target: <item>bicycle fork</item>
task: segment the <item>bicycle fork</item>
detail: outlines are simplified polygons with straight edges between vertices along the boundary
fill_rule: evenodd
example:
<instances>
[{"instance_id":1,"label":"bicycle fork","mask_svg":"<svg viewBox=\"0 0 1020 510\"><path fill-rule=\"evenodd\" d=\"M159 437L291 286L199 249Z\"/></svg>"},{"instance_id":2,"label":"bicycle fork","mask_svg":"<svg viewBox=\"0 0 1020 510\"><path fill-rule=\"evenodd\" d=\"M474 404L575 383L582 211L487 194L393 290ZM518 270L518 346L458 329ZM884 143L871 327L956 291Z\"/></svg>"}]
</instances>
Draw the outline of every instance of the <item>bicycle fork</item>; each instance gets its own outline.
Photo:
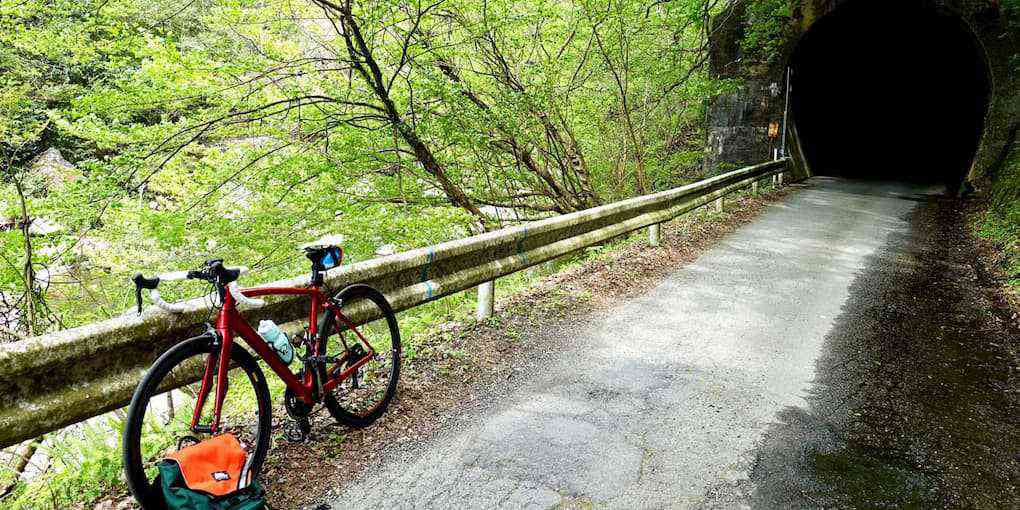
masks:
<instances>
[{"instance_id":1,"label":"bicycle fork","mask_svg":"<svg viewBox=\"0 0 1020 510\"><path fill-rule=\"evenodd\" d=\"M202 383L197 396L190 426L191 432L206 434L214 434L219 431L222 407L227 392L230 355L233 339L229 328L217 327L215 331L210 327L207 335L211 337L212 349L204 364ZM202 412L212 388L214 377L216 389L212 422L206 425L200 423Z\"/></svg>"}]
</instances>

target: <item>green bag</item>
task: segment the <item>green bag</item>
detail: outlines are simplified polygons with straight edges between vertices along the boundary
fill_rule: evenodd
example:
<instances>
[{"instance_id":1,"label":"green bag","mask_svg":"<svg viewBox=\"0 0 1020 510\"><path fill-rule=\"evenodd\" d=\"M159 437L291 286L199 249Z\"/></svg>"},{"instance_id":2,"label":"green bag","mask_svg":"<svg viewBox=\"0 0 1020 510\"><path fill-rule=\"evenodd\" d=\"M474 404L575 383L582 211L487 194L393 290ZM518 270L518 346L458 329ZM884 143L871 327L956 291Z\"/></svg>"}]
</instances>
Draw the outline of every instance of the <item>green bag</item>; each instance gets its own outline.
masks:
<instances>
[{"instance_id":1,"label":"green bag","mask_svg":"<svg viewBox=\"0 0 1020 510\"><path fill-rule=\"evenodd\" d=\"M178 463L172 460L164 460L157 464L159 472L157 483L161 486L166 508L170 510L264 510L268 509L263 488L254 480L245 488L224 496L215 497L203 492L189 489L186 485Z\"/></svg>"}]
</instances>

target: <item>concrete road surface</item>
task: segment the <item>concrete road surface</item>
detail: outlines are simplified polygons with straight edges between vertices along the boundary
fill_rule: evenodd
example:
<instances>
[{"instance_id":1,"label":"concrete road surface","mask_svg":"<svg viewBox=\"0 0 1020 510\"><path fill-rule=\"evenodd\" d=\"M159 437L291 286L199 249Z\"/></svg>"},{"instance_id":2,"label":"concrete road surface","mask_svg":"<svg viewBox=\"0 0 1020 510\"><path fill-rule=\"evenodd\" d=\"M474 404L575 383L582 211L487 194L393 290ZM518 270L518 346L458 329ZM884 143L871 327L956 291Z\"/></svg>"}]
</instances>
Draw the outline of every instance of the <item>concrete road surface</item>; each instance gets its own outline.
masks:
<instances>
[{"instance_id":1,"label":"concrete road surface","mask_svg":"<svg viewBox=\"0 0 1020 510\"><path fill-rule=\"evenodd\" d=\"M825 339L848 298L849 286L865 268L865 259L881 248L891 234L908 232L911 211L934 189L900 184L852 182L817 177L784 200L640 297L631 299L593 323L581 328L572 348L554 356L546 368L515 381L517 389L419 447L396 455L327 502L334 508L530 508L575 507L642 508L745 507L735 488L748 484L756 446L782 409L804 407Z\"/></svg>"}]
</instances>

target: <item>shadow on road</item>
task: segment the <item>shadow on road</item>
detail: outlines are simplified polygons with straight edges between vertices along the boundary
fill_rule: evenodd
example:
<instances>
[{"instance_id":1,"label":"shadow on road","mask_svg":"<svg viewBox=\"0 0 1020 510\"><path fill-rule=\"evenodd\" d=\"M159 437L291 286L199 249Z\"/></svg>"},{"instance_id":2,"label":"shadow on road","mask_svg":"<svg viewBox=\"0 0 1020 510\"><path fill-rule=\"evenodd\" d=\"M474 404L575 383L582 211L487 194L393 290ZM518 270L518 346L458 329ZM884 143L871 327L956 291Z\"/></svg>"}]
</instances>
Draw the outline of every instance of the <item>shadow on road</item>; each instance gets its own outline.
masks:
<instances>
[{"instance_id":1,"label":"shadow on road","mask_svg":"<svg viewBox=\"0 0 1020 510\"><path fill-rule=\"evenodd\" d=\"M974 246L966 234L959 202L933 198L912 213L913 233L893 233L884 248L873 255L850 289L850 296L826 341L824 355L816 362L816 377L806 410L790 406L780 413L758 448L751 476L755 489L750 501L755 508L821 507L912 508L1012 508L1020 499L1020 413L1015 349L1018 336L996 296L995 286L985 280Z\"/></svg>"}]
</instances>

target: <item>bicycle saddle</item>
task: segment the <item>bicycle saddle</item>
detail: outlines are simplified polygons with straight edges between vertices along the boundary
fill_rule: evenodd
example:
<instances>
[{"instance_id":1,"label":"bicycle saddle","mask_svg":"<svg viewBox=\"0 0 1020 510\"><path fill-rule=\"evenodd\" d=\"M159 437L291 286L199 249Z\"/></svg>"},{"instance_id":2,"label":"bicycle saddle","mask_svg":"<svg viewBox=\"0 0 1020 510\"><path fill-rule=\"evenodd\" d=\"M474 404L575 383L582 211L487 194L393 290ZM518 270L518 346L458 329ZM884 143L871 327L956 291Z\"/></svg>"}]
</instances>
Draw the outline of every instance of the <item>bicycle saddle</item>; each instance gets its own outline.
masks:
<instances>
[{"instance_id":1,"label":"bicycle saddle","mask_svg":"<svg viewBox=\"0 0 1020 510\"><path fill-rule=\"evenodd\" d=\"M339 265L342 259L342 250L339 245L343 243L343 236L328 236L312 242L301 245L300 248L311 262L314 271L323 271Z\"/></svg>"}]
</instances>

